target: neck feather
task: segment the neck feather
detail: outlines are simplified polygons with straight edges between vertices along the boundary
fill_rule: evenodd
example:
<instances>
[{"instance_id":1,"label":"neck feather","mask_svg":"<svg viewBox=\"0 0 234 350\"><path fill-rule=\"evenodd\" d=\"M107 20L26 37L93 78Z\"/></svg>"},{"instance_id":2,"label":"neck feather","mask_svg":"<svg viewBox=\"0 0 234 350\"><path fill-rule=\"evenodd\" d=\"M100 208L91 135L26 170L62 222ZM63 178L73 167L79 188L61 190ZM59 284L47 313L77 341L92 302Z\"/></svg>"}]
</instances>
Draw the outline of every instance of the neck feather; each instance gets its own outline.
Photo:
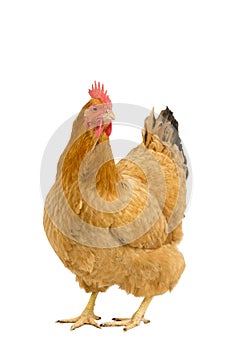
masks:
<instances>
[{"instance_id":1,"label":"neck feather","mask_svg":"<svg viewBox=\"0 0 234 350\"><path fill-rule=\"evenodd\" d=\"M84 189L88 196L98 195L106 201L112 201L118 199L117 187L120 177L117 171L108 137L103 133L98 140L92 131L87 131L76 139L69 143L59 163L57 176L61 179L64 192L72 207L77 205L77 201L83 197Z\"/></svg>"}]
</instances>

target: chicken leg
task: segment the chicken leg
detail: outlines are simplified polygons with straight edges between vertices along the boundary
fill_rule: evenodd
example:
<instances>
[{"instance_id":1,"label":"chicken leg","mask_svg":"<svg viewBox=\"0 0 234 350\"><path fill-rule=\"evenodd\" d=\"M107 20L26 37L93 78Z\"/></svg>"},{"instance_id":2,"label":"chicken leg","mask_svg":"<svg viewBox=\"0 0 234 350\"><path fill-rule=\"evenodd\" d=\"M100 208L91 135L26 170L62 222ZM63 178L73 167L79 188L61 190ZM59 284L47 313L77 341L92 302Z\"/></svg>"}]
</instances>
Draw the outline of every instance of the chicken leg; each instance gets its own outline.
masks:
<instances>
[{"instance_id":1,"label":"chicken leg","mask_svg":"<svg viewBox=\"0 0 234 350\"><path fill-rule=\"evenodd\" d=\"M135 312L131 318L113 318L113 321L115 322L107 322L100 325L103 327L123 326L124 326L124 329L122 330L126 331L135 327L139 325L141 321L146 324L147 323L151 322L150 321L145 319L144 316L147 309L149 305L153 298L154 297L145 297L137 311Z\"/></svg>"},{"instance_id":2,"label":"chicken leg","mask_svg":"<svg viewBox=\"0 0 234 350\"><path fill-rule=\"evenodd\" d=\"M73 323L72 327L71 325L71 330L73 330L85 324L89 324L94 326L98 328L102 328L100 326L95 320L99 320L101 317L95 315L94 313L94 309L95 303L98 293L92 293L87 305L81 315L77 317L69 319L58 320L57 322L62 323Z\"/></svg>"}]
</instances>

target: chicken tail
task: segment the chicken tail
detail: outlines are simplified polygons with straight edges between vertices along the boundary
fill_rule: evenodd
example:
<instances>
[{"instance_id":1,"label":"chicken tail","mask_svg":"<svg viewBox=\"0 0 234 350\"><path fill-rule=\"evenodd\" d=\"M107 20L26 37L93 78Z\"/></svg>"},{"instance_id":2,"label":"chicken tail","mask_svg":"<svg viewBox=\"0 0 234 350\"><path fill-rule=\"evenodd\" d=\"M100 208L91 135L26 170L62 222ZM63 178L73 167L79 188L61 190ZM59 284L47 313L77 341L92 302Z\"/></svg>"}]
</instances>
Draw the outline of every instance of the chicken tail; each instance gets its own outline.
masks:
<instances>
[{"instance_id":1,"label":"chicken tail","mask_svg":"<svg viewBox=\"0 0 234 350\"><path fill-rule=\"evenodd\" d=\"M157 119L155 118L154 113L154 107L149 116L145 120L143 134L143 142L147 148L154 148L151 143L155 143L157 138L162 142L159 142L168 148L168 149L179 155L182 160L184 166L186 170L186 179L188 176L187 160L184 153L182 143L178 131L178 123L174 116L172 111L166 106L166 110L162 110Z\"/></svg>"}]
</instances>

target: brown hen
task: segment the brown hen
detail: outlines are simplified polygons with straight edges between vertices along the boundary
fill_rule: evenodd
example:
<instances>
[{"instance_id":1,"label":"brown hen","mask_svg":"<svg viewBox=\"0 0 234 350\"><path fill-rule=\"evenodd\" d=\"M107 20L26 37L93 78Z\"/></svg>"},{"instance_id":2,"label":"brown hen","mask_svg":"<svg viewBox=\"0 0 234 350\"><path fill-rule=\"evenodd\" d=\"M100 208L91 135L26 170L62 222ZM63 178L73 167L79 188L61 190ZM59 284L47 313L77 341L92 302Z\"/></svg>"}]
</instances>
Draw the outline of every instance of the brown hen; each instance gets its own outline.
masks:
<instances>
[{"instance_id":1,"label":"brown hen","mask_svg":"<svg viewBox=\"0 0 234 350\"><path fill-rule=\"evenodd\" d=\"M92 98L83 108L74 122L70 139L58 162L56 180L46 198L44 214L44 228L51 245L65 266L75 274L81 288L92 293L89 302L79 317L58 321L73 323L72 330L86 323L101 328L96 321L100 318L94 314L94 303L99 292L105 292L110 286L115 285L137 297L144 297L143 302L131 318L116 318L111 322L105 323L101 326L124 326L125 331L148 321L144 317L147 308L153 297L172 290L177 283L185 267L183 255L177 250L177 245L182 239L182 224L186 203L186 186L187 166L178 132L178 124L169 108L162 111L156 121L153 110L145 122L143 133L143 142L118 163L115 164L109 140L114 116L110 99L103 87L96 83L89 92Z\"/></svg>"}]
</instances>

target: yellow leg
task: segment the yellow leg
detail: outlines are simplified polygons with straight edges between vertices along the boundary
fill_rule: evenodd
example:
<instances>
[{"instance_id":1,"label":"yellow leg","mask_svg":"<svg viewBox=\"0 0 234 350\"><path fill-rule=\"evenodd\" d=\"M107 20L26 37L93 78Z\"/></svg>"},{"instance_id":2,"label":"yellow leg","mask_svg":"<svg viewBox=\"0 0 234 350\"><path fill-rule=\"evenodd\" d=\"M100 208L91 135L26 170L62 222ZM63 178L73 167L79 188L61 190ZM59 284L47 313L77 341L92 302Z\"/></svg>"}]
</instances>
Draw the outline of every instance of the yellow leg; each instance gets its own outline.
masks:
<instances>
[{"instance_id":1,"label":"yellow leg","mask_svg":"<svg viewBox=\"0 0 234 350\"><path fill-rule=\"evenodd\" d=\"M99 320L101 318L94 314L94 309L95 303L98 293L92 293L87 305L81 315L77 317L68 319L59 320L56 322L63 323L73 323L72 327L71 325L71 330L73 330L85 324L89 324L94 326L98 328L102 328L100 326L95 320Z\"/></svg>"},{"instance_id":2,"label":"yellow leg","mask_svg":"<svg viewBox=\"0 0 234 350\"><path fill-rule=\"evenodd\" d=\"M144 316L147 309L149 305L153 298L154 297L145 297L137 311L135 312L131 318L113 318L114 322L107 322L100 325L103 327L123 326L124 326L124 331L126 331L135 327L139 325L141 321L146 324L147 323L151 322L150 321L145 319Z\"/></svg>"}]
</instances>

